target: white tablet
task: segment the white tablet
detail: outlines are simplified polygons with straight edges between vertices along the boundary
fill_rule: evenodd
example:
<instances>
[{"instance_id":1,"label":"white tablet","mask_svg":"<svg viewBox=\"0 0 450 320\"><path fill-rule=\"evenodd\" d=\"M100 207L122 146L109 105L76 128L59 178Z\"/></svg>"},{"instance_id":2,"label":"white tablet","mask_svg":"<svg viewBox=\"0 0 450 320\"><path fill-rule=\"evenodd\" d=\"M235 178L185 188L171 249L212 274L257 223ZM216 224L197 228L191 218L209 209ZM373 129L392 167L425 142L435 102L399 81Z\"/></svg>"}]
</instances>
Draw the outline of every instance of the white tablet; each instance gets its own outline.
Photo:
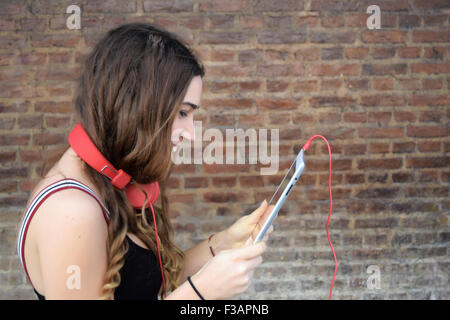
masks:
<instances>
[{"instance_id":1,"label":"white tablet","mask_svg":"<svg viewBox=\"0 0 450 320\"><path fill-rule=\"evenodd\" d=\"M302 173L305 166L304 159L304 149L302 148L299 152L296 158L291 165L285 176L276 190L269 202L268 205L275 203L275 205L272 211L262 227L260 231L254 241L254 244L262 240L278 214L279 211L283 205L291 191L294 186L300 177ZM293 168L295 163L295 169Z\"/></svg>"}]
</instances>

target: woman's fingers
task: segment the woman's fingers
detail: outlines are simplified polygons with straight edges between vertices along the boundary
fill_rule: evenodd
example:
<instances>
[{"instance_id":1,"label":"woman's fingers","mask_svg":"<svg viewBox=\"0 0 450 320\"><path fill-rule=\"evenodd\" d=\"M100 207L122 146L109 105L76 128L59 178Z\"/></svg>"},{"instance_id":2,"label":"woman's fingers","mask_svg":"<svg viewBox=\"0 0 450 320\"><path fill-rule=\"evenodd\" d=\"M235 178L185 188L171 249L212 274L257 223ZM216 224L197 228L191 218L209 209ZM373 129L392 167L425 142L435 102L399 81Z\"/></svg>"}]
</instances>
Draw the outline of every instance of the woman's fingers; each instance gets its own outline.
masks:
<instances>
[{"instance_id":1,"label":"woman's fingers","mask_svg":"<svg viewBox=\"0 0 450 320\"><path fill-rule=\"evenodd\" d=\"M255 258L256 257L262 255L262 254L266 249L266 244L262 242L258 242L257 244L251 244L251 243L243 247L234 250L232 254L232 258L238 258L246 260Z\"/></svg>"}]
</instances>

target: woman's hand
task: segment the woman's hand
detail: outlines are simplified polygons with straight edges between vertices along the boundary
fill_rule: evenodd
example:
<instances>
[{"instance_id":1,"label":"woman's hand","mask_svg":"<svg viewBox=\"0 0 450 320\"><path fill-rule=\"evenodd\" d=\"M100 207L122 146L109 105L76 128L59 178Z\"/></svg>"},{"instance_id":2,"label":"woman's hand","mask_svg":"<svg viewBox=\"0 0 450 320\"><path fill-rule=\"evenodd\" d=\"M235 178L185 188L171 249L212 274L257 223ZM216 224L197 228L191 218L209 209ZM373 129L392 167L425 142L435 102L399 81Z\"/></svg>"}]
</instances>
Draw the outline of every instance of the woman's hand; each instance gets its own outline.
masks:
<instances>
[{"instance_id":1,"label":"woman's hand","mask_svg":"<svg viewBox=\"0 0 450 320\"><path fill-rule=\"evenodd\" d=\"M258 208L250 214L244 216L239 219L232 225L225 230L224 231L229 242L231 247L234 248L242 247L247 240L251 237L253 242L256 237L273 209L274 205L268 206L267 202L265 199ZM274 230L272 225L268 230L262 241L267 241L268 235Z\"/></svg>"},{"instance_id":2,"label":"woman's hand","mask_svg":"<svg viewBox=\"0 0 450 320\"><path fill-rule=\"evenodd\" d=\"M195 286L206 300L217 299L229 299L244 292L248 289L254 274L255 268L261 264L263 260L261 256L266 250L266 242L260 242L252 245L250 237L242 248L231 249L222 251L207 262L196 274L192 276L192 280Z\"/></svg>"}]
</instances>

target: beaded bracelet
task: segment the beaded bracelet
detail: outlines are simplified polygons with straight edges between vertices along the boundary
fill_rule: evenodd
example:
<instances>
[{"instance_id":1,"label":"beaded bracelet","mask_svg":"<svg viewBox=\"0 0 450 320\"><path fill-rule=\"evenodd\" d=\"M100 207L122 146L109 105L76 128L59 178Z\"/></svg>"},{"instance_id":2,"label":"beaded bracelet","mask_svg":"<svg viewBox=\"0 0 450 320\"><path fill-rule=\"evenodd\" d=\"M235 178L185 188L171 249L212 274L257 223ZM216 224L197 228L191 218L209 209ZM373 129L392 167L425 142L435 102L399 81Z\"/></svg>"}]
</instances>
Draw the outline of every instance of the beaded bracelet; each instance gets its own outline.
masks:
<instances>
[{"instance_id":1,"label":"beaded bracelet","mask_svg":"<svg viewBox=\"0 0 450 320\"><path fill-rule=\"evenodd\" d=\"M208 238L208 242L209 248L211 252L212 256L215 256L215 254L212 247L210 243L211 239L215 234L213 234Z\"/></svg>"}]
</instances>

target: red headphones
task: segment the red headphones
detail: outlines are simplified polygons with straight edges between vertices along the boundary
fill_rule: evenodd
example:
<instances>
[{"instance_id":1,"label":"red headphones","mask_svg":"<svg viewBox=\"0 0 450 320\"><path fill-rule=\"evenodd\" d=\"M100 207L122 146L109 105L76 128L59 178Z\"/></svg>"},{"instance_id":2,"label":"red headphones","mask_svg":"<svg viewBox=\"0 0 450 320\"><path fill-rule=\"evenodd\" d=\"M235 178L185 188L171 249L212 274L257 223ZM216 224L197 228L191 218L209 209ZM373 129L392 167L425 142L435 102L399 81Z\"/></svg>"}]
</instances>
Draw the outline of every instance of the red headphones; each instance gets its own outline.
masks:
<instances>
[{"instance_id":1,"label":"red headphones","mask_svg":"<svg viewBox=\"0 0 450 320\"><path fill-rule=\"evenodd\" d=\"M136 209L141 209L146 197L143 192L137 188L133 181L131 181L131 176L121 169L117 170L97 149L80 123L77 123L68 136L69 143L78 156L90 166L109 179L114 186L120 189L125 189L127 198L131 204ZM147 184L138 184L147 194L148 198L144 208L151 208L153 215L158 253L163 283L163 287L165 287L165 282L159 244L159 239L155 215L153 205L156 201L159 195L159 185L157 181Z\"/></svg>"},{"instance_id":2,"label":"red headphones","mask_svg":"<svg viewBox=\"0 0 450 320\"><path fill-rule=\"evenodd\" d=\"M69 143L75 152L90 166L109 179L114 186L120 189L126 188L126 194L128 199L134 208L141 209L146 197L131 181L131 176L121 169L118 170L105 159L92 142L82 126L79 122L70 133L68 137ZM140 187L146 191L148 198L145 208L149 208L151 204L155 203L159 194L159 185L157 181L149 184L139 184Z\"/></svg>"}]
</instances>

